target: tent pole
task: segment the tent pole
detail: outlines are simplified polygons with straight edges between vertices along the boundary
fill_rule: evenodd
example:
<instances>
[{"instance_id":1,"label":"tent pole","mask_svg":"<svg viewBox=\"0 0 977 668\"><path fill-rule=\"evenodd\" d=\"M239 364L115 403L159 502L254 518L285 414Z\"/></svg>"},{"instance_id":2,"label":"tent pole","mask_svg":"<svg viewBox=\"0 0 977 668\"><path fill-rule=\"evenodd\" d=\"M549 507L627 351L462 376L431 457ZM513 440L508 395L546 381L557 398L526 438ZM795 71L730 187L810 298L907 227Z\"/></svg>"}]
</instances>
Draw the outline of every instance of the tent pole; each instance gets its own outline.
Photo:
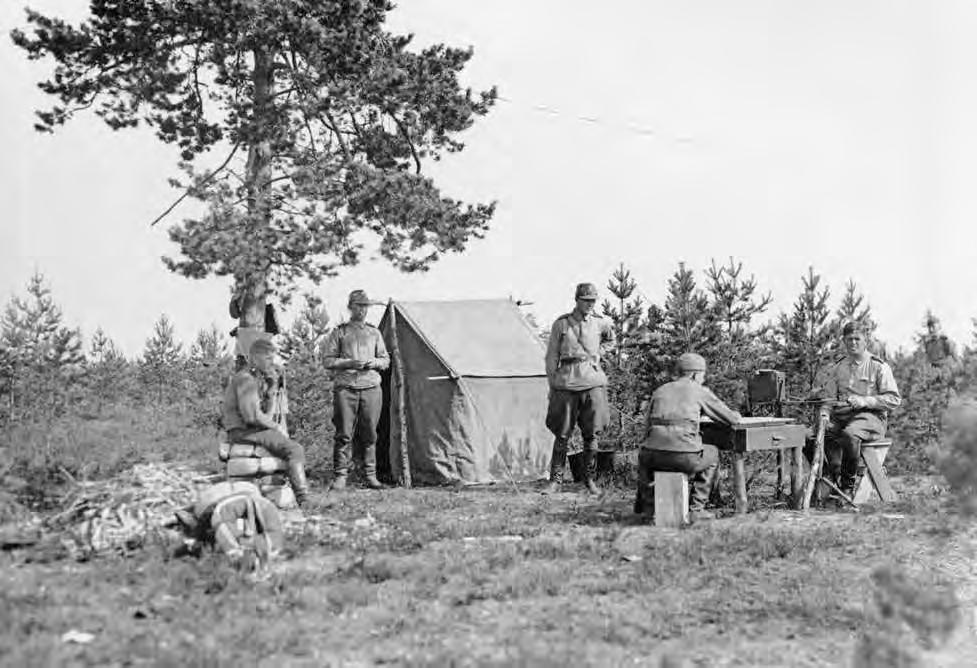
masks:
<instances>
[{"instance_id":1,"label":"tent pole","mask_svg":"<svg viewBox=\"0 0 977 668\"><path fill-rule=\"evenodd\" d=\"M401 467L401 484L408 488L412 487L410 463L407 442L407 423L405 409L405 377L398 337L397 328L396 308L392 298L389 302L391 333L392 354L394 365L394 371L397 381L397 417L399 424L399 441L398 445Z\"/></svg>"}]
</instances>

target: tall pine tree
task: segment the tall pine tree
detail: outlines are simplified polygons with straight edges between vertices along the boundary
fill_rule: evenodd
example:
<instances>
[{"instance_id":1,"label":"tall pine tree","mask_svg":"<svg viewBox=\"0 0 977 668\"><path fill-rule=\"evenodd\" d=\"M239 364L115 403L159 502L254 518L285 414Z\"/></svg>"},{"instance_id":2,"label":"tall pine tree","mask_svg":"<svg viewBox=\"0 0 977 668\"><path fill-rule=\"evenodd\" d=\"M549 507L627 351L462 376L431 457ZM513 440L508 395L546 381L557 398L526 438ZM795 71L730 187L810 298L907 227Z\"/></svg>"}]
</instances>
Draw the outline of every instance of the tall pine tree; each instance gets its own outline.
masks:
<instances>
[{"instance_id":1,"label":"tall pine tree","mask_svg":"<svg viewBox=\"0 0 977 668\"><path fill-rule=\"evenodd\" d=\"M154 407L159 407L182 403L187 395L187 387L183 381L186 361L182 345L176 341L173 326L167 315L163 313L154 325L153 335L147 340L139 362L139 376L144 395L153 402Z\"/></svg>"},{"instance_id":2,"label":"tall pine tree","mask_svg":"<svg viewBox=\"0 0 977 668\"><path fill-rule=\"evenodd\" d=\"M830 292L827 286L821 287L821 276L810 266L807 275L802 278L802 291L796 300L790 313L781 313L778 318L772 343L779 367L787 374L789 391L792 395L806 397L815 389L819 376L831 361L831 353L835 335L828 303Z\"/></svg>"},{"instance_id":3,"label":"tall pine tree","mask_svg":"<svg viewBox=\"0 0 977 668\"><path fill-rule=\"evenodd\" d=\"M86 363L86 374L89 402L98 413L102 412L107 407L120 402L129 396L132 388L132 381L130 365L113 340L99 326L92 336Z\"/></svg>"},{"instance_id":4,"label":"tall pine tree","mask_svg":"<svg viewBox=\"0 0 977 668\"><path fill-rule=\"evenodd\" d=\"M851 278L845 287L841 302L835 313L835 321L833 325L836 335L832 348L832 357L839 357L844 355L844 348L840 334L841 330L846 323L853 322L862 327L868 340L868 347L870 351L885 357L887 353L882 344L875 339L877 324L872 316L870 306Z\"/></svg>"},{"instance_id":5,"label":"tall pine tree","mask_svg":"<svg viewBox=\"0 0 977 668\"><path fill-rule=\"evenodd\" d=\"M79 388L78 382L83 372L84 357L80 330L65 325L61 309L57 304L42 274L38 272L29 279L26 297L15 296L8 302L0 319L0 370L3 374L0 384L7 419L34 414L41 419L62 412Z\"/></svg>"},{"instance_id":6,"label":"tall pine tree","mask_svg":"<svg viewBox=\"0 0 977 668\"><path fill-rule=\"evenodd\" d=\"M51 97L52 106L37 113L37 130L48 133L89 109L116 130L148 125L161 141L179 148L184 178L170 181L183 192L161 218L187 197L202 201L207 213L174 225L169 233L181 256L163 260L170 269L187 277L232 276L242 301L241 326L261 327L266 299L271 292L287 299L299 278L318 281L374 252L404 271L423 270L445 253L462 251L470 239L484 235L495 204L467 204L445 196L423 170L446 155L465 149L460 135L493 106L497 96L494 88L479 93L462 87L459 78L474 52L438 44L412 49L412 36L387 32L386 17L394 7L388 0L225 0L219 3L183 1L91 1L91 16L79 25L27 9L28 28L11 31L13 40L31 60L50 59L54 72L38 86Z\"/></svg>"},{"instance_id":7,"label":"tall pine tree","mask_svg":"<svg viewBox=\"0 0 977 668\"><path fill-rule=\"evenodd\" d=\"M282 354L286 361L289 402L289 430L298 442L319 444L326 446L307 450L309 472L322 474L331 466L332 422L332 374L324 367L322 349L330 330L330 317L320 298L306 293L302 309L283 336Z\"/></svg>"},{"instance_id":8,"label":"tall pine tree","mask_svg":"<svg viewBox=\"0 0 977 668\"><path fill-rule=\"evenodd\" d=\"M633 424L640 407L640 393L639 380L636 374L636 346L640 339L643 328L642 318L644 307L640 296L631 298L638 286L622 262L608 281L607 288L616 299L616 305L607 300L602 303L602 313L612 321L614 335L614 350L608 374L608 398L614 412L612 422L613 428L607 439L617 441L619 449L623 446L626 436L627 427Z\"/></svg>"},{"instance_id":9,"label":"tall pine tree","mask_svg":"<svg viewBox=\"0 0 977 668\"><path fill-rule=\"evenodd\" d=\"M745 378L769 356L767 337L769 326L765 324L755 325L754 320L766 311L772 301L772 295L757 293L757 282L755 276L743 277L743 264L730 257L728 265L718 267L714 260L706 272L707 282L706 289L709 295L717 332L717 340L709 360L712 378L710 382L715 392L735 408L742 408L745 403Z\"/></svg>"}]
</instances>

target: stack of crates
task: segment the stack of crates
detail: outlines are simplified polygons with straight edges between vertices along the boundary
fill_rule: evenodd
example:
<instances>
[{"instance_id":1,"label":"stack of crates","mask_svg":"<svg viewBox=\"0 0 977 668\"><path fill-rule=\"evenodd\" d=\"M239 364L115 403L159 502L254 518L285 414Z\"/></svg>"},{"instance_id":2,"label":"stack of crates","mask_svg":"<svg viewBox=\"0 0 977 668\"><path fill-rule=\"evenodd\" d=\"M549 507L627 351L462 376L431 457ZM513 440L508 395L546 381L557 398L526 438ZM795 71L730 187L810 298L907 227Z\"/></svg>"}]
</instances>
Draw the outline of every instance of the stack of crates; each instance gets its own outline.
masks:
<instances>
[{"instance_id":1,"label":"stack of crates","mask_svg":"<svg viewBox=\"0 0 977 668\"><path fill-rule=\"evenodd\" d=\"M253 483L259 488L263 496L271 501L280 509L296 508L295 496L288 482L286 461L274 456L261 446L243 443L230 444L223 440L219 443L219 458L225 465L225 473L227 481L244 481Z\"/></svg>"}]
</instances>

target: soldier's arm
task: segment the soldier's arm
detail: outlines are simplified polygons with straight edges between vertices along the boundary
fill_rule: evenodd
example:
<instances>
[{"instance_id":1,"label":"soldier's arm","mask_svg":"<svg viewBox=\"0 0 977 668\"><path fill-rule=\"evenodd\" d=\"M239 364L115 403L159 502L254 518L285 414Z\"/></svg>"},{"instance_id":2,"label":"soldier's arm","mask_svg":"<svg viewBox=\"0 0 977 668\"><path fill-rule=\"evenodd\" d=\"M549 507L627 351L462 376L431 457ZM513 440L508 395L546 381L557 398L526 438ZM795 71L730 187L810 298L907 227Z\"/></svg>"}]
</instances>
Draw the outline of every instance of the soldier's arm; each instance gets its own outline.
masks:
<instances>
[{"instance_id":1,"label":"soldier's arm","mask_svg":"<svg viewBox=\"0 0 977 668\"><path fill-rule=\"evenodd\" d=\"M882 409L887 411L891 411L898 407L901 403L901 395L899 391L891 369L887 364L881 364L875 382L877 394L863 397L866 407L870 409Z\"/></svg>"},{"instance_id":2,"label":"soldier's arm","mask_svg":"<svg viewBox=\"0 0 977 668\"><path fill-rule=\"evenodd\" d=\"M375 355L373 359L369 361L367 368L371 368L379 370L386 370L389 366L390 362L389 355L382 336L378 330L375 334L376 338L375 351Z\"/></svg>"},{"instance_id":3,"label":"soldier's arm","mask_svg":"<svg viewBox=\"0 0 977 668\"><path fill-rule=\"evenodd\" d=\"M236 390L238 407L242 417L249 426L259 426L266 429L278 429L278 424L274 422L271 416L263 412L260 406L260 391L258 382L254 377L249 377L238 385Z\"/></svg>"},{"instance_id":4,"label":"soldier's arm","mask_svg":"<svg viewBox=\"0 0 977 668\"><path fill-rule=\"evenodd\" d=\"M702 412L713 420L724 424L731 425L739 423L742 419L739 413L731 409L708 388L703 388L703 396L701 402Z\"/></svg>"},{"instance_id":5,"label":"soldier's arm","mask_svg":"<svg viewBox=\"0 0 977 668\"><path fill-rule=\"evenodd\" d=\"M340 357L340 350L341 328L336 326L328 336L324 346L324 363L326 368L332 370L359 369L363 367L364 363L350 358Z\"/></svg>"},{"instance_id":6,"label":"soldier's arm","mask_svg":"<svg viewBox=\"0 0 977 668\"><path fill-rule=\"evenodd\" d=\"M553 323L548 341L545 359L545 363L546 373L551 385L554 380L556 371L559 365L559 356L560 340L563 334L561 320L558 320Z\"/></svg>"}]
</instances>

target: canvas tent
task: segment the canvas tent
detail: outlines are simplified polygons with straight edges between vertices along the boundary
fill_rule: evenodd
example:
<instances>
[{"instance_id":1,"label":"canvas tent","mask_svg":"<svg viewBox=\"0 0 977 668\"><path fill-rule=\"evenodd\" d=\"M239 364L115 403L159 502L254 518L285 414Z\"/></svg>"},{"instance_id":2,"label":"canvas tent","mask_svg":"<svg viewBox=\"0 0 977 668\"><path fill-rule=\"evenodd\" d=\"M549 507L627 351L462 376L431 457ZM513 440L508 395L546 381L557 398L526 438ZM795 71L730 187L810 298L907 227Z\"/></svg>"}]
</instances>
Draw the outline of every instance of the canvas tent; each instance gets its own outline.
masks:
<instances>
[{"instance_id":1,"label":"canvas tent","mask_svg":"<svg viewBox=\"0 0 977 668\"><path fill-rule=\"evenodd\" d=\"M386 396L389 467L394 479L420 484L479 483L509 479L524 480L540 478L548 467L552 438L545 426L548 386L545 374L544 346L513 300L500 299L435 302L390 302L379 325L393 360Z\"/></svg>"}]
</instances>

